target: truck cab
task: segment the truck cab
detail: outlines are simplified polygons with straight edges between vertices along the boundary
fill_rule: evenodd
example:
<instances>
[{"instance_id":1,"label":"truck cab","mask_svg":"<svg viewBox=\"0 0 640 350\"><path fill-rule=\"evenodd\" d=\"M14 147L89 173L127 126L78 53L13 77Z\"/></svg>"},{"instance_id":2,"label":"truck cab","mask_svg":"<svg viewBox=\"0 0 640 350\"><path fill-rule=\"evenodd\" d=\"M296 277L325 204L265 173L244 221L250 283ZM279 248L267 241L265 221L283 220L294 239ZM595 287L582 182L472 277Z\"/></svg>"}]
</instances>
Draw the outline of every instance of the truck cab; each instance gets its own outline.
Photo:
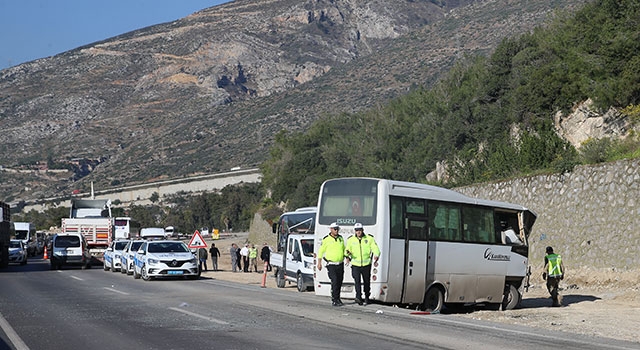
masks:
<instances>
[{"instance_id":1,"label":"truck cab","mask_svg":"<svg viewBox=\"0 0 640 350\"><path fill-rule=\"evenodd\" d=\"M35 224L28 222L14 222L15 236L16 239L22 240L25 247L29 256L36 256L39 252L38 245L37 241L36 228Z\"/></svg>"},{"instance_id":2,"label":"truck cab","mask_svg":"<svg viewBox=\"0 0 640 350\"><path fill-rule=\"evenodd\" d=\"M277 223L273 223L273 232L278 235L277 240L276 251L271 254L270 263L274 268L276 283L279 288L283 288L287 283L296 283L298 291L302 292L313 288L314 284L313 279L314 258L313 254L314 246L314 232L316 209L315 207L305 207L281 215Z\"/></svg>"},{"instance_id":3,"label":"truck cab","mask_svg":"<svg viewBox=\"0 0 640 350\"><path fill-rule=\"evenodd\" d=\"M314 234L290 234L287 239L286 250L282 253L272 253L270 261L275 270L276 282L279 288L285 287L286 283L296 283L297 290L301 292L312 289L314 284L313 279L314 255L313 257L314 238Z\"/></svg>"}]
</instances>

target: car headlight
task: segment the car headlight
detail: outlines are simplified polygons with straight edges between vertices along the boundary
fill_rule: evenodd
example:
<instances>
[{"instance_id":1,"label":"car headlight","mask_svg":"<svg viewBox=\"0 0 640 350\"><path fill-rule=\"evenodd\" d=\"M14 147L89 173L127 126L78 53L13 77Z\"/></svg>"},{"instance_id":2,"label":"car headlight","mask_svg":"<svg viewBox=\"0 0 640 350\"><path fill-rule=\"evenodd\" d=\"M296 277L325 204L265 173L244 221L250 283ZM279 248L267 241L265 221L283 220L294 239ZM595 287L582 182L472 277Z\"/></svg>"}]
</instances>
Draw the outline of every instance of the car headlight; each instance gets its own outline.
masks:
<instances>
[{"instance_id":1,"label":"car headlight","mask_svg":"<svg viewBox=\"0 0 640 350\"><path fill-rule=\"evenodd\" d=\"M159 262L159 260L157 259L153 259L151 258L147 260L148 264L152 265L154 264L158 264Z\"/></svg>"},{"instance_id":2,"label":"car headlight","mask_svg":"<svg viewBox=\"0 0 640 350\"><path fill-rule=\"evenodd\" d=\"M188 261L193 264L197 264L198 263L198 259L197 258L193 258L190 260Z\"/></svg>"},{"instance_id":3,"label":"car headlight","mask_svg":"<svg viewBox=\"0 0 640 350\"><path fill-rule=\"evenodd\" d=\"M114 258L114 259L118 259L118 261L121 257L121 255L120 254L116 254Z\"/></svg>"}]
</instances>

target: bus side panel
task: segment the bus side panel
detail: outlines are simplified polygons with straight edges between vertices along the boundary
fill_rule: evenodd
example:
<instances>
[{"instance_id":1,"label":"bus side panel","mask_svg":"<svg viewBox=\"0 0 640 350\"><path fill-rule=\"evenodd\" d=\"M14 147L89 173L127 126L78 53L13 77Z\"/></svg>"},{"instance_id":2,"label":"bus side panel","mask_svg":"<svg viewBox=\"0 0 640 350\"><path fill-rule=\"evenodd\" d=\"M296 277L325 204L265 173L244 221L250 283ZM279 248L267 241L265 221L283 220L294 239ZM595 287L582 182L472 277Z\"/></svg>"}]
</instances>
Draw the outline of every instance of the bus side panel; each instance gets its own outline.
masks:
<instances>
[{"instance_id":1,"label":"bus side panel","mask_svg":"<svg viewBox=\"0 0 640 350\"><path fill-rule=\"evenodd\" d=\"M404 278L405 256L405 241L402 239L391 239L388 252L382 252L382 256L388 256L388 272L387 279L389 288L385 289L385 294L380 296L380 301L393 303L401 301L403 293L402 288Z\"/></svg>"},{"instance_id":2,"label":"bus side panel","mask_svg":"<svg viewBox=\"0 0 640 350\"><path fill-rule=\"evenodd\" d=\"M501 246L440 242L431 245L437 247L438 255L432 255L435 249L430 251L431 258L434 263L435 279L444 285L448 286L445 301L453 303L469 303L489 301L494 302L500 302L504 291L504 282L508 264L508 246L506 252Z\"/></svg>"}]
</instances>

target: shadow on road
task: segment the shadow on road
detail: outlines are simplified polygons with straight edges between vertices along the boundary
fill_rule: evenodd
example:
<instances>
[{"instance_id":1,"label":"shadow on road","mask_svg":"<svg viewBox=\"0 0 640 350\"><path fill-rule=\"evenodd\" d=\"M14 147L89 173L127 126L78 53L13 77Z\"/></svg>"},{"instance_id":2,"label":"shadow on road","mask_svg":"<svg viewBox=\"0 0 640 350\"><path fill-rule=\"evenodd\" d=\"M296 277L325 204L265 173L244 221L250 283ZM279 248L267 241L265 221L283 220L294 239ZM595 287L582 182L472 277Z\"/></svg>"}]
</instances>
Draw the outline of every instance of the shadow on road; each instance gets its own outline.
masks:
<instances>
[{"instance_id":1,"label":"shadow on road","mask_svg":"<svg viewBox=\"0 0 640 350\"><path fill-rule=\"evenodd\" d=\"M542 298L544 297L539 297L535 298L527 298L523 299L520 308L535 308L552 307L552 301L550 297ZM562 305L567 306L571 304L576 304L582 302L591 302L602 299L592 295L583 295L571 294L562 296Z\"/></svg>"}]
</instances>

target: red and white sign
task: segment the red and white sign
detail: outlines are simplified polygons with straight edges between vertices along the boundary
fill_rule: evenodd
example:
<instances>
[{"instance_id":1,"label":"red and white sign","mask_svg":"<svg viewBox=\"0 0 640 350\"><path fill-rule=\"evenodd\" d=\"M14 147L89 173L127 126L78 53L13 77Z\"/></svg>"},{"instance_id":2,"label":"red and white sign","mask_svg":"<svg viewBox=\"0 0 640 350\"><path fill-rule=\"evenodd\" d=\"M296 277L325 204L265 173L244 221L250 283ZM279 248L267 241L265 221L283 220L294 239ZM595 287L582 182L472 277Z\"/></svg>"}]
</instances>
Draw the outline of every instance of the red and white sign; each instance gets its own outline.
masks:
<instances>
[{"instance_id":1,"label":"red and white sign","mask_svg":"<svg viewBox=\"0 0 640 350\"><path fill-rule=\"evenodd\" d=\"M206 248L207 246L203 238L198 230L196 230L193 235L189 242L188 247L191 248Z\"/></svg>"}]
</instances>

